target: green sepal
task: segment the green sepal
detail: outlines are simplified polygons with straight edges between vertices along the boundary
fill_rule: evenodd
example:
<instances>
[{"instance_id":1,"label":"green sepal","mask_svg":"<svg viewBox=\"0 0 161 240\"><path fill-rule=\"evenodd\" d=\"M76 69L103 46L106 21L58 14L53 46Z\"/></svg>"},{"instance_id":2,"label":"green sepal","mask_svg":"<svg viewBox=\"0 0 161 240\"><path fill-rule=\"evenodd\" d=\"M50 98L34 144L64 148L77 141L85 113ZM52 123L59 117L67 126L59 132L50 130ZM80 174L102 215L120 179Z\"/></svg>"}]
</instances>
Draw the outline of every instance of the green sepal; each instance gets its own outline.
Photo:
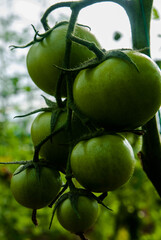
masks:
<instances>
[{"instance_id":1,"label":"green sepal","mask_svg":"<svg viewBox=\"0 0 161 240\"><path fill-rule=\"evenodd\" d=\"M19 170L19 171L16 172L12 175L14 176L20 173L25 170L25 169L30 168L34 166L33 161L30 161L30 162L23 165L21 167Z\"/></svg>"},{"instance_id":2,"label":"green sepal","mask_svg":"<svg viewBox=\"0 0 161 240\"><path fill-rule=\"evenodd\" d=\"M74 211L78 218L80 218L80 216L78 210L78 199L80 195L79 192L75 191L77 192L69 192L69 197L71 204L72 207Z\"/></svg>"},{"instance_id":3,"label":"green sepal","mask_svg":"<svg viewBox=\"0 0 161 240\"><path fill-rule=\"evenodd\" d=\"M54 102L49 99L43 95L41 95L44 99L46 104L49 108L56 109L57 107L57 106L56 102Z\"/></svg>"},{"instance_id":4,"label":"green sepal","mask_svg":"<svg viewBox=\"0 0 161 240\"><path fill-rule=\"evenodd\" d=\"M38 32L32 23L31 25L35 33L34 38L33 40L26 44L21 46L11 45L8 47L12 50L16 49L17 48L26 48L33 45L34 43L39 42L40 42L50 34L53 30L62 25L68 24L68 21L63 21L59 23L58 23L52 28L51 28L44 33L40 34L39 35L39 30Z\"/></svg>"},{"instance_id":5,"label":"green sepal","mask_svg":"<svg viewBox=\"0 0 161 240\"><path fill-rule=\"evenodd\" d=\"M100 194L102 195L98 197L91 192L85 189L78 189L80 197L81 196L85 196L90 197L94 199L99 203L97 204L100 204L108 210L112 211L112 209L111 209L103 203L103 200L104 198L100 197L105 195L106 197L107 195L107 193Z\"/></svg>"},{"instance_id":6,"label":"green sepal","mask_svg":"<svg viewBox=\"0 0 161 240\"><path fill-rule=\"evenodd\" d=\"M13 118L20 118L32 115L36 113L43 112L51 112L56 109L58 108L57 104L46 97L42 95L40 95L44 98L46 105L49 107L40 108L30 112L26 114L16 116Z\"/></svg>"},{"instance_id":7,"label":"green sepal","mask_svg":"<svg viewBox=\"0 0 161 240\"><path fill-rule=\"evenodd\" d=\"M50 124L51 129L51 133L53 133L58 119L62 111L61 109L54 109L52 112Z\"/></svg>"},{"instance_id":8,"label":"green sepal","mask_svg":"<svg viewBox=\"0 0 161 240\"><path fill-rule=\"evenodd\" d=\"M67 183L62 186L62 190L59 192L55 198L56 199L52 199L54 200L47 206L51 208L52 208L52 207L59 198L60 196L61 198L61 195L65 192L68 187L68 183L66 182Z\"/></svg>"},{"instance_id":9,"label":"green sepal","mask_svg":"<svg viewBox=\"0 0 161 240\"><path fill-rule=\"evenodd\" d=\"M117 50L111 50L106 52L102 59L94 58L90 60L86 61L79 66L74 68L66 68L60 67L56 65L53 65L57 68L64 71L71 72L78 71L78 72L85 69L89 68L93 68L97 66L103 62L111 58L119 58L123 60L128 62L133 65L138 72L140 72L139 71L136 64L135 63L126 53L126 51L132 51L132 49L119 49Z\"/></svg>"},{"instance_id":10,"label":"green sepal","mask_svg":"<svg viewBox=\"0 0 161 240\"><path fill-rule=\"evenodd\" d=\"M16 116L13 118L21 118L29 116L40 112L51 112L52 110L52 108L45 107L47 108L43 108L37 109L26 114Z\"/></svg>"},{"instance_id":11,"label":"green sepal","mask_svg":"<svg viewBox=\"0 0 161 240\"><path fill-rule=\"evenodd\" d=\"M36 161L30 161L27 163L23 164L19 170L20 171L18 171L15 173L13 174L16 175L22 172L23 171L28 168L35 168L37 173L38 173L39 177L40 175L40 167L44 166L43 167L53 168L55 171L54 165L49 162L45 160L43 161L44 160L40 160Z\"/></svg>"},{"instance_id":12,"label":"green sepal","mask_svg":"<svg viewBox=\"0 0 161 240\"><path fill-rule=\"evenodd\" d=\"M51 220L49 226L49 230L51 228L54 216L55 216L56 211L58 207L62 202L68 198L68 193L63 194L60 198L59 197L55 204L52 214Z\"/></svg>"}]
</instances>

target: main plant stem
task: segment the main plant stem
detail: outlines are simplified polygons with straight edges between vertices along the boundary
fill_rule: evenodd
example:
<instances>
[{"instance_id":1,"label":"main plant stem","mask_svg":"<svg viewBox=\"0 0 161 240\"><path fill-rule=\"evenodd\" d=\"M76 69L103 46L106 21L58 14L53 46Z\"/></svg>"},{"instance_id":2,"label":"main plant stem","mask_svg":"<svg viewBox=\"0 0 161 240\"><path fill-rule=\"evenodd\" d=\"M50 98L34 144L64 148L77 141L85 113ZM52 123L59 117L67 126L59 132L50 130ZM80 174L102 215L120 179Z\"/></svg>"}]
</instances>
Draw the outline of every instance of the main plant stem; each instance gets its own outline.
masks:
<instances>
[{"instance_id":1,"label":"main plant stem","mask_svg":"<svg viewBox=\"0 0 161 240\"><path fill-rule=\"evenodd\" d=\"M143 128L146 132L143 137L143 145L141 154L140 154L144 171L145 171L148 177L153 184L161 198L161 147L160 136L159 131L157 125L156 116L143 126ZM153 2L153 0L134 0L127 6L129 7L125 9L129 17L130 23L131 23L132 37L133 49L142 49L142 53L143 52L149 56L150 56L150 31L151 13Z\"/></svg>"}]
</instances>

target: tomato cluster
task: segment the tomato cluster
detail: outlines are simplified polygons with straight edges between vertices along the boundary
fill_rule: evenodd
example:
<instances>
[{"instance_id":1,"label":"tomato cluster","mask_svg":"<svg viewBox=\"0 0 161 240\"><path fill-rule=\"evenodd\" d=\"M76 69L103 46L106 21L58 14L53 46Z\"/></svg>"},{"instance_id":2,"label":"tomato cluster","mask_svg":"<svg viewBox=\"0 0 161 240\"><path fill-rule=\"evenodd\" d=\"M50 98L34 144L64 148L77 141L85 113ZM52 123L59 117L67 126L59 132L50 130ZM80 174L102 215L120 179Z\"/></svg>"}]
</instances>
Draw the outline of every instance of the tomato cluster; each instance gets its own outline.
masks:
<instances>
[{"instance_id":1,"label":"tomato cluster","mask_svg":"<svg viewBox=\"0 0 161 240\"><path fill-rule=\"evenodd\" d=\"M57 216L61 225L68 230L75 233L81 233L87 230L97 220L98 206L97 199L93 193L96 192L102 193L115 190L125 184L132 176L135 166L135 150L131 144L130 139L136 136L132 133L127 133L142 126L152 118L160 107L161 101L161 74L159 69L155 63L148 57L142 53L130 50L125 50L119 51L114 54L102 51L99 43L93 34L84 27L76 25L74 34L78 38L90 43L94 43L94 46L104 54L101 60L96 58L94 52L81 44L76 42L72 43L70 55L70 69L65 69L63 65L66 52L66 36L68 28L68 24L64 23L57 26L44 38L40 41L33 44L30 49L27 56L27 67L31 78L40 89L53 96L57 96L57 86L60 87L59 95L59 101L61 98L61 105L59 104L38 115L33 122L31 128L31 136L36 152L39 145L38 158L35 163L25 168L21 166L16 170L11 182L11 189L16 200L21 204L28 208L37 209L41 208L49 204L56 197L60 190L61 186L61 180L59 171L66 175L67 186L63 191L69 188L71 195L77 192L77 196L73 202L70 197L58 199L56 206ZM73 183L72 178L75 178L83 188L87 191L87 195L81 195ZM60 78L62 82L59 86ZM70 80L70 84L66 83Z\"/></svg>"}]
</instances>

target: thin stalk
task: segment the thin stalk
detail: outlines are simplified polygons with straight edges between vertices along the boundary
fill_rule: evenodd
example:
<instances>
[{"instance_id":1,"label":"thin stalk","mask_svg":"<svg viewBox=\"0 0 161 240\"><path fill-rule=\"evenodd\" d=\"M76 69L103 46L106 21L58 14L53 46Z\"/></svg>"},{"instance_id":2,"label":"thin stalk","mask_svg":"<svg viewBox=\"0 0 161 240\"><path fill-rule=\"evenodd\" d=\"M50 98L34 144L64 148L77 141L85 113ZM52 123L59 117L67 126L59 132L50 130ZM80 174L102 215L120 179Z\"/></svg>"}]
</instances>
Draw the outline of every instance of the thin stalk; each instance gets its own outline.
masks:
<instances>
[{"instance_id":1,"label":"thin stalk","mask_svg":"<svg viewBox=\"0 0 161 240\"><path fill-rule=\"evenodd\" d=\"M50 28L48 24L47 18L50 13L59 8L64 7L70 7L70 5L74 2L70 1L69 2L65 2L57 3L51 6L46 10L41 19L41 22L46 32L47 31L50 29Z\"/></svg>"},{"instance_id":2,"label":"thin stalk","mask_svg":"<svg viewBox=\"0 0 161 240\"><path fill-rule=\"evenodd\" d=\"M45 144L50 138L51 140L51 136L52 138L56 133L60 132L64 127L65 129L66 124L65 122L65 124L61 126L57 129L55 130L49 135L45 138L36 146L35 145L35 150L33 160L34 162L38 162L39 160L39 156L38 158L40 150L44 143Z\"/></svg>"},{"instance_id":3,"label":"thin stalk","mask_svg":"<svg viewBox=\"0 0 161 240\"><path fill-rule=\"evenodd\" d=\"M79 12L79 9L75 8L76 9L72 9L72 12L67 32L66 39L66 48L64 60L64 67L66 68L70 68L70 58L72 43L71 39L69 37L74 31L74 30ZM67 126L69 134L69 139L72 139L72 128L71 124L72 112L71 108L69 106L69 101L73 101L72 84L72 78L70 77L70 73L66 76L67 94ZM66 172L67 182L68 182L71 187L72 185L71 175L70 158L70 153L69 154L67 164ZM70 152L71 152L72 147L70 143Z\"/></svg>"}]
</instances>

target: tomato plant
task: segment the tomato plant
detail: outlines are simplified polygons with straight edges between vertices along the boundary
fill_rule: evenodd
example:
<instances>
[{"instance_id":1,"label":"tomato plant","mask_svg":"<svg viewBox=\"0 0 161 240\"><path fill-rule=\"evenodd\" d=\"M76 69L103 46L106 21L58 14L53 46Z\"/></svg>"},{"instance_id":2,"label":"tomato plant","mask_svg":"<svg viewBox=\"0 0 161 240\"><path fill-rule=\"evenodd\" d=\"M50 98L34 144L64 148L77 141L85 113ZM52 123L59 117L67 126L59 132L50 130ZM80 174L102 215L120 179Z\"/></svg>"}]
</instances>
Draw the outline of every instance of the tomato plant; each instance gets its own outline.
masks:
<instances>
[{"instance_id":1,"label":"tomato plant","mask_svg":"<svg viewBox=\"0 0 161 240\"><path fill-rule=\"evenodd\" d=\"M84 240L84 232L93 225L97 218L98 202L108 209L102 201L107 196L107 192L115 190L128 182L134 172L136 151L141 150L140 155L143 164L143 168L161 196L160 179L161 166L160 161L161 149L155 115L161 104L161 73L154 61L150 58L149 33L150 19L152 7L152 0L128 1L112 1L119 3L127 11L131 26L134 49L141 49L140 51L126 50L119 50L107 51L101 48L95 36L82 26L77 24L78 15L80 10L99 1L71 1L57 3L47 9L41 21L46 32L42 34L35 30L34 40L25 46L31 46L27 56L27 66L29 74L32 79L39 88L56 98L56 104L45 98L48 107L31 112L48 111L38 115L31 126L31 135L35 149L32 165L22 171L22 166L16 170L11 182L11 189L16 200L26 207L36 209L44 207L51 201L50 206L55 204L52 220L55 212L61 225L68 230L77 234ZM59 7L70 7L71 15L69 22L58 23L52 28L48 27L47 15ZM133 133L140 126L143 142L138 144L138 140ZM61 185L60 175L58 169L65 174L65 183L59 193ZM73 178L77 180L85 189L79 191ZM43 164L42 158L46 165L36 168L37 164ZM36 223L35 211L33 211L33 222ZM92 192L101 192L99 196L95 196ZM63 193L69 188L70 194ZM53 130L53 121L56 125ZM148 56L144 55L141 51L145 52ZM138 35L142 37L141 42ZM153 170L153 163L156 170ZM56 200L52 201L56 195ZM146 41L145 45L141 44Z\"/></svg>"},{"instance_id":2,"label":"tomato plant","mask_svg":"<svg viewBox=\"0 0 161 240\"><path fill-rule=\"evenodd\" d=\"M39 166L39 172L37 172L35 167L29 167L19 173L18 172L22 169L22 165L17 168L12 177L11 182L11 190L16 201L22 205L28 208L34 209L38 209L42 208L46 206L55 198L59 191L61 187L61 178L59 172L50 168L42 166Z\"/></svg>"},{"instance_id":3,"label":"tomato plant","mask_svg":"<svg viewBox=\"0 0 161 240\"><path fill-rule=\"evenodd\" d=\"M65 171L69 152L69 148L70 140L68 132L64 127L62 130L55 134L54 134L52 138L50 139L45 143L43 145L40 150L40 156L49 161L53 164L56 169ZM31 127L31 136L34 146L38 145L46 137L51 134L51 117L52 113L50 112L43 112L38 115L34 120ZM82 133L87 131L87 128L82 125L80 120L75 116L73 116L72 121L73 139L79 138ZM67 116L67 112L63 112L59 115L55 128L55 130L59 129L61 126L65 124Z\"/></svg>"},{"instance_id":4,"label":"tomato plant","mask_svg":"<svg viewBox=\"0 0 161 240\"><path fill-rule=\"evenodd\" d=\"M135 161L133 150L130 144L125 138L120 135L116 134L110 134L106 135L89 139L90 140L80 141L73 149L71 155L71 165L72 171L74 176L81 185L91 191L96 192L100 192L111 191L116 189L121 186L128 181L134 171Z\"/></svg>"},{"instance_id":5,"label":"tomato plant","mask_svg":"<svg viewBox=\"0 0 161 240\"><path fill-rule=\"evenodd\" d=\"M87 116L92 120L97 122L99 126L105 127L108 129L132 129L143 125L153 117L159 108L161 103L161 74L159 69L155 62L145 55L141 53L133 51L125 51L125 52L137 66L122 59L114 57L106 60L94 68L82 70L77 76L74 82L73 93L75 103L81 112Z\"/></svg>"},{"instance_id":6,"label":"tomato plant","mask_svg":"<svg viewBox=\"0 0 161 240\"><path fill-rule=\"evenodd\" d=\"M65 54L66 40L66 35L68 27L68 24L63 24L58 26L45 38L40 42L36 43L32 45L28 53L27 58L27 68L30 75L32 79L37 86L48 94L55 95L56 87L61 71L57 67L53 66L56 65L62 68ZM83 62L91 58L95 57L94 53L84 46L73 42L71 53L71 67L75 67L79 65ZM75 35L82 39L89 40L87 41L94 42L98 46L100 46L94 35L84 27L77 25L75 31ZM64 96L66 95L65 88L65 83L62 91Z\"/></svg>"},{"instance_id":7,"label":"tomato plant","mask_svg":"<svg viewBox=\"0 0 161 240\"><path fill-rule=\"evenodd\" d=\"M63 227L69 231L70 231L74 233L82 233L86 231L96 222L98 214L98 204L96 200L90 197L80 195L77 200L77 213L76 211L72 206L72 204L70 198L65 199L65 200L58 205L57 212L57 216L58 220Z\"/></svg>"}]
</instances>

